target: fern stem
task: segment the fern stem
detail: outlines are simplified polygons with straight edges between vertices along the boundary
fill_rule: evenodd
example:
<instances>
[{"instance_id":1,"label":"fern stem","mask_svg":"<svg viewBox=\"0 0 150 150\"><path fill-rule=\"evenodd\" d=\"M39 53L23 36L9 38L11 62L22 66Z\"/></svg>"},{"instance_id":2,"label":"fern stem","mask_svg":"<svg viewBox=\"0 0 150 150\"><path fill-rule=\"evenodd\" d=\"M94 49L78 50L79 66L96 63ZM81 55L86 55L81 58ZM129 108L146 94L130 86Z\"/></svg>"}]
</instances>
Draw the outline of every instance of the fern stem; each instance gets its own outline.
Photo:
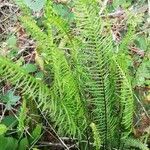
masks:
<instances>
[{"instance_id":1,"label":"fern stem","mask_svg":"<svg viewBox=\"0 0 150 150\"><path fill-rule=\"evenodd\" d=\"M105 139L104 150L106 150L107 144L107 132L108 130L107 125L108 127L107 120L107 105L105 91L104 93L104 99L105 107L104 105L105 109ZM103 88L104 92L105 90L104 86L105 87L104 81L104 77L102 80Z\"/></svg>"}]
</instances>

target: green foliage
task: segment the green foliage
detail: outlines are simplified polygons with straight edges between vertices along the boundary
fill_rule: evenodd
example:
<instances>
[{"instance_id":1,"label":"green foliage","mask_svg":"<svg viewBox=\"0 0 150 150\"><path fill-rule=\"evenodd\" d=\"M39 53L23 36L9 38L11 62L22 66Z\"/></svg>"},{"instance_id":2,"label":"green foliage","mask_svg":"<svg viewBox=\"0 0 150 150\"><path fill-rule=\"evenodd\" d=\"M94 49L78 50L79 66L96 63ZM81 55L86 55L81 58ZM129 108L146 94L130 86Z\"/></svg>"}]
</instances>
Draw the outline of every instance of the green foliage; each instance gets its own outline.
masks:
<instances>
[{"instance_id":1,"label":"green foliage","mask_svg":"<svg viewBox=\"0 0 150 150\"><path fill-rule=\"evenodd\" d=\"M8 130L6 126L4 124L0 124L0 135L4 135L2 134L6 133L7 129Z\"/></svg>"},{"instance_id":2,"label":"green foliage","mask_svg":"<svg viewBox=\"0 0 150 150\"><path fill-rule=\"evenodd\" d=\"M136 80L135 79L136 85L141 86L143 86L145 84L146 85L150 85L149 75L150 71L149 59L147 58L148 59L144 59L144 60L140 66L137 71Z\"/></svg>"},{"instance_id":3,"label":"green foliage","mask_svg":"<svg viewBox=\"0 0 150 150\"><path fill-rule=\"evenodd\" d=\"M37 72L35 75L36 79L42 80L44 77L44 73L42 72Z\"/></svg>"},{"instance_id":4,"label":"green foliage","mask_svg":"<svg viewBox=\"0 0 150 150\"><path fill-rule=\"evenodd\" d=\"M70 22L71 20L72 22L74 18L74 14L71 12L69 10L67 6L62 4L53 4L53 8L56 13L63 18L64 18Z\"/></svg>"},{"instance_id":5,"label":"green foliage","mask_svg":"<svg viewBox=\"0 0 150 150\"><path fill-rule=\"evenodd\" d=\"M119 46L119 53L121 50L121 54L122 54L124 53L122 52L127 53L127 45L128 47L130 43L131 44L135 37L134 35L135 33L135 29L133 28L135 28L132 24L130 25L129 23L129 27L127 32L124 37Z\"/></svg>"},{"instance_id":6,"label":"green foliage","mask_svg":"<svg viewBox=\"0 0 150 150\"><path fill-rule=\"evenodd\" d=\"M47 102L46 101L49 94L49 90L46 85L44 85L41 81L37 80L33 77L28 74L28 72L16 64L12 63L12 61L8 60L8 59L1 56L0 57L0 62L1 68L0 72L1 76L1 80L6 80L10 81L14 86L15 84L17 88L22 90L22 92L24 95L28 95L32 97L34 99L39 96L40 102L41 103ZM18 99L18 97L17 96L17 100L15 96L15 103ZM11 75L10 73L11 71Z\"/></svg>"},{"instance_id":7,"label":"green foliage","mask_svg":"<svg viewBox=\"0 0 150 150\"><path fill-rule=\"evenodd\" d=\"M37 124L31 135L32 137L32 139L36 140L40 137L41 133L42 126L39 124Z\"/></svg>"},{"instance_id":8,"label":"green foliage","mask_svg":"<svg viewBox=\"0 0 150 150\"><path fill-rule=\"evenodd\" d=\"M140 49L144 51L147 51L149 41L146 36L139 36L137 37L135 42Z\"/></svg>"},{"instance_id":9,"label":"green foliage","mask_svg":"<svg viewBox=\"0 0 150 150\"><path fill-rule=\"evenodd\" d=\"M113 1L113 6L114 8L118 8L119 6L128 7L131 5L132 0L125 0L119 1L121 0L117 0Z\"/></svg>"},{"instance_id":10,"label":"green foliage","mask_svg":"<svg viewBox=\"0 0 150 150\"><path fill-rule=\"evenodd\" d=\"M57 129L61 132L66 133L70 133L75 136L77 133L80 137L85 128L85 124L84 111L81 105L82 105L82 101L80 99L78 88L75 78L75 77L65 57L64 52L61 52L54 43L52 43L53 39L50 39L50 37L41 31L41 29L37 26L35 22L31 17L27 16L25 17L21 17L21 22L22 20L23 24L33 37L34 38L36 39L40 49L40 52L45 54L45 63L48 63L48 67L51 68L51 72L53 73L53 83L51 93L51 102L50 100L51 105L49 105L49 106L45 104L46 108L48 107L52 110L51 117L52 119L55 118L55 126L59 125L60 129ZM26 21L27 17L28 19L28 24ZM68 127L68 122L70 125L69 129ZM56 15L56 20L58 19ZM80 124L79 128L78 124Z\"/></svg>"},{"instance_id":11,"label":"green foliage","mask_svg":"<svg viewBox=\"0 0 150 150\"><path fill-rule=\"evenodd\" d=\"M11 90L7 91L7 93L5 95L1 96L2 101L5 103L6 103L6 107L9 111L11 109L13 105L17 105L15 104L19 101L20 97L21 96L15 96L13 91Z\"/></svg>"},{"instance_id":12,"label":"green foliage","mask_svg":"<svg viewBox=\"0 0 150 150\"><path fill-rule=\"evenodd\" d=\"M91 118L92 120L97 126L100 133L101 139L105 142L105 146L107 145L107 141L109 137L111 137L113 133L111 133L114 129L114 121L112 114L113 101L112 96L113 98L112 93L109 80L110 80L109 71L109 58L111 54L112 42L110 36L107 37L101 36L103 25L101 21L97 15L98 13L98 8L96 7L96 3L93 1L90 5L90 1L85 2L81 0L76 3L76 8L77 12L76 16L78 17L77 20L77 27L80 32L80 37L83 42L82 48L80 51L81 55L80 59L81 57L80 63L82 63L85 71L86 76L87 74L87 79L85 83L85 88L86 92L88 92L90 96L88 97L87 98L88 105L93 105L94 110L93 108L91 111L93 117Z\"/></svg>"},{"instance_id":13,"label":"green foliage","mask_svg":"<svg viewBox=\"0 0 150 150\"><path fill-rule=\"evenodd\" d=\"M101 142L98 132L96 125L93 123L91 123L90 126L92 129L94 141L94 145L96 148L96 150L99 150L101 145Z\"/></svg>"},{"instance_id":14,"label":"green foliage","mask_svg":"<svg viewBox=\"0 0 150 150\"><path fill-rule=\"evenodd\" d=\"M0 136L0 150L11 150L9 149L16 150L17 148L17 147L18 143L17 145L17 140L11 137L8 137Z\"/></svg>"},{"instance_id":15,"label":"green foliage","mask_svg":"<svg viewBox=\"0 0 150 150\"><path fill-rule=\"evenodd\" d=\"M23 99L23 103L19 114L18 121L18 128L19 132L23 133L25 128L25 120L27 116L27 110L26 105L26 101L27 100Z\"/></svg>"},{"instance_id":16,"label":"green foliage","mask_svg":"<svg viewBox=\"0 0 150 150\"><path fill-rule=\"evenodd\" d=\"M6 42L7 42L7 44L9 48L13 48L16 47L17 41L16 37L13 35L9 37Z\"/></svg>"},{"instance_id":17,"label":"green foliage","mask_svg":"<svg viewBox=\"0 0 150 150\"><path fill-rule=\"evenodd\" d=\"M55 4L51 1L47 1L45 7L44 5L44 1L40 1L41 4L37 6L28 2L26 7L20 1L19 5L23 12L20 20L28 33L37 42L37 48L36 61L40 68L46 75L50 75L50 81L46 81L43 76L39 81L39 77L30 75L29 73L35 73L37 70L36 66L32 64L27 64L23 66L20 66L5 57L0 56L0 77L1 81L8 81L18 90L19 90L22 96L26 96L32 106L33 100L37 103L37 107L41 107L43 112L46 110L49 112L50 120L57 131L60 135L64 135L72 137L76 137L80 140L85 140L86 136L90 142L94 141L93 145L97 150L101 147L102 150L117 149L126 149L125 144L128 148L127 140L132 131L132 127L134 107L133 95L130 78L128 70L127 58L125 52L128 45L134 38L134 29L131 25L124 38L118 47L113 43L110 26L99 16L99 6L96 0L79 0L74 2L75 6L74 18L75 28L74 27L75 33L72 33L72 28L70 28L69 19L65 18L67 13L62 4L58 5ZM38 124L33 131L29 141L24 137L20 142L19 148L22 149L27 145L39 139L41 135L41 125ZM30 11L28 7L35 11L39 11L44 7L44 22L42 27L39 27L36 19L30 16ZM26 114L26 101L23 102L19 116L19 119L18 129L23 132L25 124ZM19 100L15 96L11 94L11 103L13 98L14 100L12 106ZM142 148L144 145L137 146L134 144L131 146ZM118 48L119 50L116 54L115 51ZM91 133L90 127L93 129Z\"/></svg>"},{"instance_id":18,"label":"green foliage","mask_svg":"<svg viewBox=\"0 0 150 150\"><path fill-rule=\"evenodd\" d=\"M40 11L44 6L46 0L23 0L26 5L31 9L36 12L36 11Z\"/></svg>"},{"instance_id":19,"label":"green foliage","mask_svg":"<svg viewBox=\"0 0 150 150\"><path fill-rule=\"evenodd\" d=\"M41 124L37 124L35 128L33 130L31 134L31 136L28 140L29 144L31 145L35 145L40 138L41 138L42 132L42 125Z\"/></svg>"},{"instance_id":20,"label":"green foliage","mask_svg":"<svg viewBox=\"0 0 150 150\"><path fill-rule=\"evenodd\" d=\"M0 48L1 52L0 53L3 53L3 55L7 55L7 57L12 58L16 57L18 52L17 37L16 36L12 34L13 35L8 35L8 37L4 43L2 44L6 45L4 47L2 46L4 49L4 50Z\"/></svg>"},{"instance_id":21,"label":"green foliage","mask_svg":"<svg viewBox=\"0 0 150 150\"><path fill-rule=\"evenodd\" d=\"M35 64L31 64L29 63L30 64L26 64L22 67L29 73L33 73L37 71L37 66L36 68Z\"/></svg>"},{"instance_id":22,"label":"green foliage","mask_svg":"<svg viewBox=\"0 0 150 150\"><path fill-rule=\"evenodd\" d=\"M23 137L21 140L19 139L14 138L9 136L10 137L3 136L5 135L0 135L0 150L11 150L9 149L16 150L27 150L32 142L32 141L36 142L34 144L36 143L41 133L41 129L39 125L37 125L37 126L34 130L32 134L32 139L28 137Z\"/></svg>"},{"instance_id":23,"label":"green foliage","mask_svg":"<svg viewBox=\"0 0 150 150\"><path fill-rule=\"evenodd\" d=\"M9 128L14 128L12 127L16 126L17 122L17 119L12 115L8 115L10 116L5 116L2 121L3 125L4 124Z\"/></svg>"},{"instance_id":24,"label":"green foliage","mask_svg":"<svg viewBox=\"0 0 150 150\"><path fill-rule=\"evenodd\" d=\"M139 148L137 149L144 150L149 150L149 148L139 140L133 139L134 138L129 138L124 141L125 145L125 146Z\"/></svg>"},{"instance_id":25,"label":"green foliage","mask_svg":"<svg viewBox=\"0 0 150 150\"><path fill-rule=\"evenodd\" d=\"M19 145L18 150L26 150L28 148L29 144L28 139L26 137L22 139L19 143Z\"/></svg>"}]
</instances>

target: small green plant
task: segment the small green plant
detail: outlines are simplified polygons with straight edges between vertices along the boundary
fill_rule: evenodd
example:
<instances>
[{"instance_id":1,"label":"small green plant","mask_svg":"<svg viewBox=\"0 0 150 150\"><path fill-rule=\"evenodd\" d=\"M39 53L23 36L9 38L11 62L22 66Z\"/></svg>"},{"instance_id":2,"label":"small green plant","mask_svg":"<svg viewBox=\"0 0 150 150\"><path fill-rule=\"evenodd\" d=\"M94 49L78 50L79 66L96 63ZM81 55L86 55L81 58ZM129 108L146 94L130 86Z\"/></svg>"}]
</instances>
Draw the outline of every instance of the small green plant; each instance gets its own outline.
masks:
<instances>
[{"instance_id":1,"label":"small green plant","mask_svg":"<svg viewBox=\"0 0 150 150\"><path fill-rule=\"evenodd\" d=\"M37 141L40 138L41 134L41 125L37 124L36 128L35 128L31 134L31 137L28 136L19 138L14 138L13 136L11 137L12 136L7 136L6 130L7 132L5 125L0 125L1 132L0 135L0 140L1 138L0 145L0 150L6 150L10 149L15 150L26 150L30 148L30 146L33 146ZM1 136L2 131L3 133Z\"/></svg>"},{"instance_id":2,"label":"small green plant","mask_svg":"<svg viewBox=\"0 0 150 150\"><path fill-rule=\"evenodd\" d=\"M15 96L13 91L11 90L9 90L9 92L8 90L6 94L1 96L2 102L5 103L6 109L10 110L12 107L13 105L14 107L19 100L20 98L20 96Z\"/></svg>"}]
</instances>

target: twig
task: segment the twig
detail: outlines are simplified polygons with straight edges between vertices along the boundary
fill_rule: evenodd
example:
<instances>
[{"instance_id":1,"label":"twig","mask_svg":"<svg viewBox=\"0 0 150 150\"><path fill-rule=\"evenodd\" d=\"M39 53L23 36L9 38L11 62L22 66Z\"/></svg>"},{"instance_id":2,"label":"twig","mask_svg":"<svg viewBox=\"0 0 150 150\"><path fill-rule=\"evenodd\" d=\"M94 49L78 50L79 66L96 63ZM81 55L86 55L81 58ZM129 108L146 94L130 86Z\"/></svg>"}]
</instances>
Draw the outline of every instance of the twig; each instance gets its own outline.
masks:
<instances>
[{"instance_id":1,"label":"twig","mask_svg":"<svg viewBox=\"0 0 150 150\"><path fill-rule=\"evenodd\" d=\"M34 146L37 142L43 135L43 133L37 138L35 138L33 142L32 142L30 147L29 150L33 149Z\"/></svg>"},{"instance_id":2,"label":"twig","mask_svg":"<svg viewBox=\"0 0 150 150\"><path fill-rule=\"evenodd\" d=\"M129 48L130 50L138 55L143 58L145 56L144 51L141 50L135 47L131 46Z\"/></svg>"},{"instance_id":3,"label":"twig","mask_svg":"<svg viewBox=\"0 0 150 150\"><path fill-rule=\"evenodd\" d=\"M39 146L44 146L57 147L64 148L64 147L61 143L57 143L45 142L41 142L38 144L42 144ZM76 148L76 145L74 143L73 145L67 144L68 148L70 147L71 148Z\"/></svg>"},{"instance_id":4,"label":"twig","mask_svg":"<svg viewBox=\"0 0 150 150\"><path fill-rule=\"evenodd\" d=\"M133 89L137 90L135 89L139 90L144 91L150 91L150 87L146 86L148 87L144 86L146 87L139 86L137 86Z\"/></svg>"},{"instance_id":5,"label":"twig","mask_svg":"<svg viewBox=\"0 0 150 150\"><path fill-rule=\"evenodd\" d=\"M2 113L1 117L0 118L0 124L1 122L2 121L4 116L7 109L5 108Z\"/></svg>"},{"instance_id":6,"label":"twig","mask_svg":"<svg viewBox=\"0 0 150 150\"><path fill-rule=\"evenodd\" d=\"M105 9L109 0L105 0L102 5L102 7L99 13L99 15L101 15Z\"/></svg>"},{"instance_id":7,"label":"twig","mask_svg":"<svg viewBox=\"0 0 150 150\"><path fill-rule=\"evenodd\" d=\"M114 18L119 17L123 15L125 13L123 9L119 9L114 12L106 15L101 15L101 12L99 13L100 17L104 18L108 17L109 18ZM148 6L146 5L143 6L138 9L134 11L135 10L132 10L130 11L136 14L140 14L146 12L148 10ZM150 4L149 3L149 5L150 5ZM149 1L150 1L150 0L149 0Z\"/></svg>"},{"instance_id":8,"label":"twig","mask_svg":"<svg viewBox=\"0 0 150 150\"><path fill-rule=\"evenodd\" d=\"M2 3L0 6L0 8L7 6L10 7L18 7L16 5L8 3Z\"/></svg>"},{"instance_id":9,"label":"twig","mask_svg":"<svg viewBox=\"0 0 150 150\"><path fill-rule=\"evenodd\" d=\"M3 23L4 22L16 13L19 9L19 8L16 10L4 19L5 20L0 21L0 23Z\"/></svg>"},{"instance_id":10,"label":"twig","mask_svg":"<svg viewBox=\"0 0 150 150\"><path fill-rule=\"evenodd\" d=\"M143 105L137 96L134 94L135 97L138 102L141 106L147 117L150 119L150 117L147 112Z\"/></svg>"},{"instance_id":11,"label":"twig","mask_svg":"<svg viewBox=\"0 0 150 150\"><path fill-rule=\"evenodd\" d=\"M148 6L149 18L150 16L150 0L148 0Z\"/></svg>"},{"instance_id":12,"label":"twig","mask_svg":"<svg viewBox=\"0 0 150 150\"><path fill-rule=\"evenodd\" d=\"M119 9L114 12L107 15L100 15L100 17L105 18L106 17L110 18L114 18L122 16L125 12L124 13L123 9Z\"/></svg>"},{"instance_id":13,"label":"twig","mask_svg":"<svg viewBox=\"0 0 150 150\"><path fill-rule=\"evenodd\" d=\"M65 137L59 137L64 141L74 141L79 140L77 138L73 138Z\"/></svg>"},{"instance_id":14,"label":"twig","mask_svg":"<svg viewBox=\"0 0 150 150\"><path fill-rule=\"evenodd\" d=\"M49 126L58 139L63 147L67 150L69 150L69 148L63 141L59 136L55 130L51 125L43 113L40 108L38 108L41 114L45 120L46 122ZM36 101L34 102L38 105Z\"/></svg>"}]
</instances>

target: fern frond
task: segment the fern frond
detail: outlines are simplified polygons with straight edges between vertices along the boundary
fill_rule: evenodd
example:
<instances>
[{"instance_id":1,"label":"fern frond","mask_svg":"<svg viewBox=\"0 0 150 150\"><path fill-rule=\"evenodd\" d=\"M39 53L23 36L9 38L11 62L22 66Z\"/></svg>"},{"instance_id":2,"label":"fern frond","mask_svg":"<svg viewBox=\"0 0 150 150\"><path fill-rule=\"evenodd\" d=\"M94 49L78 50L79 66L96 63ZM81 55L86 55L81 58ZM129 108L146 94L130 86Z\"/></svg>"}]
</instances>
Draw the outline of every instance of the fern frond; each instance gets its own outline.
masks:
<instances>
[{"instance_id":1,"label":"fern frond","mask_svg":"<svg viewBox=\"0 0 150 150\"><path fill-rule=\"evenodd\" d=\"M53 26L58 30L61 41L64 41L64 38L66 43L65 43L64 48L66 48L65 46L68 46L69 48L69 53L66 54L69 55L70 55L71 60L69 60L71 64L73 60L74 65L76 65L77 61L77 45L75 41L76 41L76 40L71 33L71 29L69 23L55 12L52 6L52 2L51 1L47 1L47 3L45 7L45 21L48 27L47 33L48 31L49 33L49 29L52 30ZM61 45L61 42L60 43Z\"/></svg>"},{"instance_id":2,"label":"fern frond","mask_svg":"<svg viewBox=\"0 0 150 150\"><path fill-rule=\"evenodd\" d=\"M31 99L38 100L39 107L42 106L43 110L47 109L50 111L50 115L53 120L54 120L55 124L55 125L59 127L59 133L63 133L75 136L81 136L84 132L86 126L85 124L86 120L85 122L84 112L82 107L78 89L75 82L74 78L72 76L71 72L69 72L68 68L64 68L67 64L66 60L62 59L63 57L63 52L60 57L59 52L55 52L52 57L55 63L54 68L55 74L53 87L50 89L44 84L41 81L37 80L26 72L26 71L7 59L1 56L0 57L0 76L1 80L7 80L14 85L20 90L21 90L22 95L30 95L28 96L33 98ZM59 60L61 57L61 62Z\"/></svg>"},{"instance_id":3,"label":"fern frond","mask_svg":"<svg viewBox=\"0 0 150 150\"><path fill-rule=\"evenodd\" d=\"M141 150L149 150L149 148L139 140L138 139L128 138L125 140L123 140L123 144L124 143L126 147L130 147L131 149L131 147L140 149Z\"/></svg>"},{"instance_id":4,"label":"fern frond","mask_svg":"<svg viewBox=\"0 0 150 150\"><path fill-rule=\"evenodd\" d=\"M46 60L48 60L48 67L51 68L51 71L53 75L51 91L51 95L52 103L53 113L51 113L52 117L50 118L54 118L54 123L58 128L59 133L63 133L75 136L81 136L83 134L86 127L86 123L85 119L84 110L80 96L80 92L74 74L71 69L71 64L69 65L65 56L64 52L57 48L57 44L53 43L53 39L48 39L53 37L43 32L42 32L40 28L37 26L36 22L32 18L28 16L25 16L20 19L23 24L23 25L40 46L41 48L41 52L46 54ZM58 22L57 17L55 17L55 21ZM50 108L52 107L47 105L46 108ZM25 21L28 19L28 22ZM61 23L60 26L62 25ZM51 27L50 30L52 29Z\"/></svg>"},{"instance_id":5,"label":"fern frond","mask_svg":"<svg viewBox=\"0 0 150 150\"><path fill-rule=\"evenodd\" d=\"M82 47L80 53L80 61L85 71L86 76L87 74L87 79L85 85L85 89L89 96L87 97L89 105L92 105L92 119L95 124L96 124L98 129L100 133L100 136L106 147L107 145L107 140L113 137L114 130L116 126L115 125L115 120L112 114L112 109L114 101L113 96L113 92L110 87L112 86L110 83L110 64L111 57L112 43L111 36L103 34L101 33L104 31L103 24L98 15L99 10L96 1L88 0L89 1L80 0L76 2L76 8L75 6L76 13L77 29L79 32L79 37L81 37L82 43Z\"/></svg>"},{"instance_id":6,"label":"fern frond","mask_svg":"<svg viewBox=\"0 0 150 150\"><path fill-rule=\"evenodd\" d=\"M14 85L20 90L21 90L22 95L30 95L28 96L33 98L32 99L36 100L38 96L39 106L44 104L47 103L47 99L49 99L49 91L50 91L48 87L43 83L41 81L37 80L26 72L26 71L17 65L15 64L11 61L4 57L0 56L0 76L1 80L7 80Z\"/></svg>"},{"instance_id":7,"label":"fern frond","mask_svg":"<svg viewBox=\"0 0 150 150\"><path fill-rule=\"evenodd\" d=\"M29 8L25 5L24 0L13 0L20 8L23 14L30 15L31 15L31 12Z\"/></svg>"},{"instance_id":8,"label":"fern frond","mask_svg":"<svg viewBox=\"0 0 150 150\"><path fill-rule=\"evenodd\" d=\"M48 39L47 34L42 31L37 25L36 21L30 16L22 16L21 18L20 16L20 21L21 21L23 26L33 38L33 39L37 41L38 46L42 47L46 51L48 44L51 45L49 44L52 40L53 39Z\"/></svg>"},{"instance_id":9,"label":"fern frond","mask_svg":"<svg viewBox=\"0 0 150 150\"><path fill-rule=\"evenodd\" d=\"M93 123L91 123L90 126L92 129L94 140L94 145L96 148L96 150L99 150L101 145L101 140L99 134L99 133L95 124Z\"/></svg>"},{"instance_id":10,"label":"fern frond","mask_svg":"<svg viewBox=\"0 0 150 150\"><path fill-rule=\"evenodd\" d=\"M93 122L95 126L93 128L94 136L99 136L104 149L108 149L116 147L113 142L116 138L115 135L116 131L120 132L120 139L125 139L130 134L132 126L133 106L133 101L131 84L127 74L127 66L125 62L120 60L124 57L122 57L122 50L128 45L130 32L124 41L120 44L120 53L118 53L117 57L114 57L114 47L112 39L112 35L109 34L109 28L99 16L99 8L97 0L75 0L76 30L76 37L72 37L68 24L59 16L53 11L52 5L52 1L47 1L47 5L45 5L45 22L47 27L43 32L38 26L33 18L25 14L20 19L23 25L31 36L35 39L39 47L40 51L38 54L45 53L45 59L47 67L52 75L50 84L51 88L42 88L43 84L24 72L18 68L18 72L6 61L6 65L2 64L3 57L0 60L0 65L3 66L0 70L1 74L6 76L9 81L17 83L16 79L19 79L18 84L20 89L22 87L22 93L25 93L27 88L27 94L33 91L35 95L34 99L39 99L40 105L44 104L43 109L49 109L51 118L59 132L59 133L66 134L70 136L78 136L79 139L84 135L85 129L89 127L89 122ZM65 44L63 44L64 48L69 47L70 51L66 53L60 45L65 40ZM53 32L56 28L58 37L55 37L54 32ZM120 118L117 121L117 112ZM115 109L119 106L118 113ZM98 139L95 145L99 145ZM13 73L9 75L8 70ZM87 116L87 111L91 115ZM28 89L32 89L32 91L28 91ZM69 58L73 59L70 62ZM37 86L40 87L38 90Z\"/></svg>"},{"instance_id":11,"label":"fern frond","mask_svg":"<svg viewBox=\"0 0 150 150\"><path fill-rule=\"evenodd\" d=\"M18 129L22 134L24 132L25 126L25 120L27 116L27 110L26 103L26 99L23 98L23 101L21 109L19 114L18 121Z\"/></svg>"},{"instance_id":12,"label":"fern frond","mask_svg":"<svg viewBox=\"0 0 150 150\"><path fill-rule=\"evenodd\" d=\"M124 53L126 52L127 53L128 46L132 43L130 42L133 42L135 36L134 33L135 35L135 30L133 26L131 24L128 28L128 30L122 40L119 46L119 53L125 52Z\"/></svg>"},{"instance_id":13,"label":"fern frond","mask_svg":"<svg viewBox=\"0 0 150 150\"><path fill-rule=\"evenodd\" d=\"M132 130L133 118L134 106L134 102L132 89L130 81L127 76L123 70L121 66L117 60L114 60L116 68L116 77L117 75L116 83L115 88L116 86L115 94L118 101L119 110L120 112L120 116L118 116L118 120L119 126L121 133L120 131L119 141L128 137Z\"/></svg>"},{"instance_id":14,"label":"fern frond","mask_svg":"<svg viewBox=\"0 0 150 150\"><path fill-rule=\"evenodd\" d=\"M56 113L58 112L55 113L60 115L55 116L56 120L56 125L60 124L59 125L59 130L65 132L67 133L65 134L70 134L71 132L71 135L76 136L74 135L80 136L83 134L86 127L86 122L85 118L84 109L82 105L82 101L80 97L80 93L78 88L76 80L73 75L71 70L70 69L66 60L63 53L57 52L57 48L55 52L54 50L52 54L52 59L54 62L53 66L54 78L54 83L52 89L54 90L52 91L53 93L52 95L55 101L56 98L56 111L60 110L59 111L62 113ZM69 125L70 127L67 126Z\"/></svg>"},{"instance_id":15,"label":"fern frond","mask_svg":"<svg viewBox=\"0 0 150 150\"><path fill-rule=\"evenodd\" d=\"M50 1L47 1L47 3L45 7L45 16L44 14L45 18L45 22L47 23L48 27L50 23L52 27L53 24L55 27L63 32L67 33L71 30L69 30L69 26L68 22L63 19L63 18L58 15L57 14L54 10L52 4L54 4Z\"/></svg>"}]
</instances>

